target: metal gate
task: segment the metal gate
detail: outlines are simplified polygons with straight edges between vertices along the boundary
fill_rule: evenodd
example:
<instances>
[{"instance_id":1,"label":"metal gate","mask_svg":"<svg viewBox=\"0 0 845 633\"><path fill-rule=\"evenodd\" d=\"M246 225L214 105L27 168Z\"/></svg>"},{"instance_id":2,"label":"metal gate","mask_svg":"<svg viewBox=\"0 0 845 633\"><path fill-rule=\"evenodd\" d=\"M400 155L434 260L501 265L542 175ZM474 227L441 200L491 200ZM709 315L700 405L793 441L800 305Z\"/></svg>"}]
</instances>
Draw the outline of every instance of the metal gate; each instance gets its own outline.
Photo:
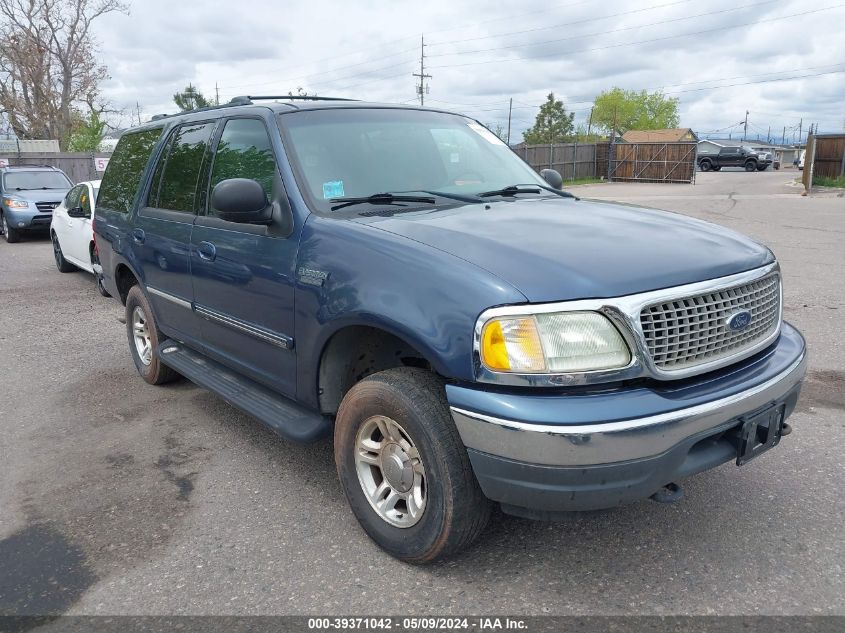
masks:
<instances>
[{"instance_id":1,"label":"metal gate","mask_svg":"<svg viewBox=\"0 0 845 633\"><path fill-rule=\"evenodd\" d=\"M678 142L676 143L620 143L611 145L608 174L609 180L627 182L680 183L691 183L695 182L697 146L696 142Z\"/></svg>"}]
</instances>

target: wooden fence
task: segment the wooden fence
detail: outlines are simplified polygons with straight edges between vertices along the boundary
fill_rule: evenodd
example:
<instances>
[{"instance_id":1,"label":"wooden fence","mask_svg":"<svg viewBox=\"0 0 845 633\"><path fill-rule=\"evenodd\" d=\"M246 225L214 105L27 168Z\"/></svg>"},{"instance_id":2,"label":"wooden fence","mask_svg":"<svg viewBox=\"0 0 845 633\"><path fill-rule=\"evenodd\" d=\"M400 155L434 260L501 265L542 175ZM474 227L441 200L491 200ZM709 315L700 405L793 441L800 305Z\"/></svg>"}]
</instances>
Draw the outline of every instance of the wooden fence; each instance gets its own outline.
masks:
<instances>
[{"instance_id":1,"label":"wooden fence","mask_svg":"<svg viewBox=\"0 0 845 633\"><path fill-rule=\"evenodd\" d=\"M814 147L808 146L807 158L812 157L812 170L807 169L807 160L805 160L805 172L811 171L814 178L823 177L834 179L845 176L845 134L826 134L822 135L816 135L812 137Z\"/></svg>"},{"instance_id":2,"label":"wooden fence","mask_svg":"<svg viewBox=\"0 0 845 633\"><path fill-rule=\"evenodd\" d=\"M693 183L695 179L696 167L697 142L677 142L675 143L616 143L611 146L611 155L609 159L608 179L614 181L668 183Z\"/></svg>"},{"instance_id":3,"label":"wooden fence","mask_svg":"<svg viewBox=\"0 0 845 633\"><path fill-rule=\"evenodd\" d=\"M695 180L697 144L693 142L667 143L572 143L552 145L521 145L514 148L515 152L537 171L548 168L557 170L565 181L592 178L604 178L609 180L639 182L691 183Z\"/></svg>"},{"instance_id":4,"label":"wooden fence","mask_svg":"<svg viewBox=\"0 0 845 633\"><path fill-rule=\"evenodd\" d=\"M95 154L62 152L63 153L22 152L24 153L0 153L0 164L17 165L47 165L56 167L62 170L70 179L74 183L91 180L101 179L107 160L111 154L107 153L99 153Z\"/></svg>"},{"instance_id":5,"label":"wooden fence","mask_svg":"<svg viewBox=\"0 0 845 633\"><path fill-rule=\"evenodd\" d=\"M566 143L562 144L521 145L514 148L515 152L533 168L538 172L543 169L553 169L559 172L565 181L596 178L599 171L599 155L597 144L587 143Z\"/></svg>"}]
</instances>

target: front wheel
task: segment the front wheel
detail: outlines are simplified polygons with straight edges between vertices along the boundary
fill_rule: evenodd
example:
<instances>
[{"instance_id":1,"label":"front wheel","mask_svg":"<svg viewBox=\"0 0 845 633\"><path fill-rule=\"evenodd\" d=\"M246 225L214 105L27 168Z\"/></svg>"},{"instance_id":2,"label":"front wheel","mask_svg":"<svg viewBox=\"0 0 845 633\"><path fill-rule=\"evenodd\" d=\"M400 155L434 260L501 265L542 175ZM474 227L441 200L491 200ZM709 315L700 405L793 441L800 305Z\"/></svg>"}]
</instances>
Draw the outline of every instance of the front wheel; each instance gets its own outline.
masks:
<instances>
[{"instance_id":1,"label":"front wheel","mask_svg":"<svg viewBox=\"0 0 845 633\"><path fill-rule=\"evenodd\" d=\"M75 271L77 267L69 262L64 258L58 238L54 231L51 235L52 246L54 255L54 259L58 270L63 273L67 273Z\"/></svg>"},{"instance_id":2,"label":"front wheel","mask_svg":"<svg viewBox=\"0 0 845 633\"><path fill-rule=\"evenodd\" d=\"M155 350L164 338L157 325L150 305L140 286L136 285L129 290L126 302L126 324L128 340L131 354L135 365L142 378L149 384L158 385L174 380L179 376L174 370L163 364L155 354Z\"/></svg>"},{"instance_id":3,"label":"front wheel","mask_svg":"<svg viewBox=\"0 0 845 633\"><path fill-rule=\"evenodd\" d=\"M757 168L757 164L753 161L749 161L747 162L746 162L744 167L746 172L752 172L756 170Z\"/></svg>"},{"instance_id":4,"label":"front wheel","mask_svg":"<svg viewBox=\"0 0 845 633\"><path fill-rule=\"evenodd\" d=\"M413 563L426 563L454 553L468 546L481 532L489 519L490 503L484 496L474 476L468 455L450 415L442 380L429 371L415 368L396 368L373 374L353 386L344 398L337 415L334 437L335 460L341 484L355 516L369 537L394 557Z\"/></svg>"},{"instance_id":5,"label":"front wheel","mask_svg":"<svg viewBox=\"0 0 845 633\"><path fill-rule=\"evenodd\" d=\"M4 213L2 216L2 224L3 234L5 239L7 243L15 243L19 242L20 238L20 233L15 229L11 228L8 223Z\"/></svg>"}]
</instances>

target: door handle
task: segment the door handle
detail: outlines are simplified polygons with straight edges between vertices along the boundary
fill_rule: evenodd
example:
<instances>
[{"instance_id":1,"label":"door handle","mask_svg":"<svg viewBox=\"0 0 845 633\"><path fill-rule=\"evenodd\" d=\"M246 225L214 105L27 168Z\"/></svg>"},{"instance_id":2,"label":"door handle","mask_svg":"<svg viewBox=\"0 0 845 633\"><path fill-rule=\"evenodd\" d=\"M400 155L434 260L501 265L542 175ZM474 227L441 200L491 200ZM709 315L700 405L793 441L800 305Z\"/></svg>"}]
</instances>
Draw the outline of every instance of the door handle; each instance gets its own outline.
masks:
<instances>
[{"instance_id":1,"label":"door handle","mask_svg":"<svg viewBox=\"0 0 845 633\"><path fill-rule=\"evenodd\" d=\"M198 249L198 254L200 258L206 261L214 261L216 257L216 248L213 244L209 242L204 241L200 243Z\"/></svg>"},{"instance_id":2,"label":"door handle","mask_svg":"<svg viewBox=\"0 0 845 633\"><path fill-rule=\"evenodd\" d=\"M137 228L132 231L132 237L135 242L142 245L145 241L145 233L141 228Z\"/></svg>"}]
</instances>

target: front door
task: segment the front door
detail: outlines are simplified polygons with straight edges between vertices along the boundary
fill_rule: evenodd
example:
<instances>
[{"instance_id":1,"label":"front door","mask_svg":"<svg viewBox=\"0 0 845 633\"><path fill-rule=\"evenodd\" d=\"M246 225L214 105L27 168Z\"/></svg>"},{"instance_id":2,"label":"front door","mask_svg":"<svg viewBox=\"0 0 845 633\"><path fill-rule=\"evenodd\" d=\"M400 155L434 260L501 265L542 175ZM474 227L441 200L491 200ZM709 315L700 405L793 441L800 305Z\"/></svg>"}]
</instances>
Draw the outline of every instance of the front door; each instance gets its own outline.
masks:
<instances>
[{"instance_id":1,"label":"front door","mask_svg":"<svg viewBox=\"0 0 845 633\"><path fill-rule=\"evenodd\" d=\"M285 194L267 126L261 118L231 118L226 121L216 147L206 197L206 213L197 218L191 238L191 265L196 313L203 318L203 343L207 353L221 362L288 396L295 396L296 362L293 346L294 318L294 275L297 241L285 228L288 224L280 221L277 203ZM218 217L210 201L210 193L218 182L231 178L250 178L263 185L269 203L277 206L271 225L253 225L225 221Z\"/></svg>"},{"instance_id":2,"label":"front door","mask_svg":"<svg viewBox=\"0 0 845 633\"><path fill-rule=\"evenodd\" d=\"M69 254L87 270L91 270L91 262L90 245L92 232L91 227L92 220L91 193L90 185L84 183L77 186L78 196L75 206L82 209L85 217L75 218L69 218L68 244Z\"/></svg>"},{"instance_id":3,"label":"front door","mask_svg":"<svg viewBox=\"0 0 845 633\"><path fill-rule=\"evenodd\" d=\"M198 200L199 183L215 123L211 122L185 123L172 131L156 164L145 203L139 210L136 222L130 236L134 249L142 261L145 287L161 328L168 335L189 343L197 341L200 324L192 308L193 292L190 274L189 248Z\"/></svg>"}]
</instances>

